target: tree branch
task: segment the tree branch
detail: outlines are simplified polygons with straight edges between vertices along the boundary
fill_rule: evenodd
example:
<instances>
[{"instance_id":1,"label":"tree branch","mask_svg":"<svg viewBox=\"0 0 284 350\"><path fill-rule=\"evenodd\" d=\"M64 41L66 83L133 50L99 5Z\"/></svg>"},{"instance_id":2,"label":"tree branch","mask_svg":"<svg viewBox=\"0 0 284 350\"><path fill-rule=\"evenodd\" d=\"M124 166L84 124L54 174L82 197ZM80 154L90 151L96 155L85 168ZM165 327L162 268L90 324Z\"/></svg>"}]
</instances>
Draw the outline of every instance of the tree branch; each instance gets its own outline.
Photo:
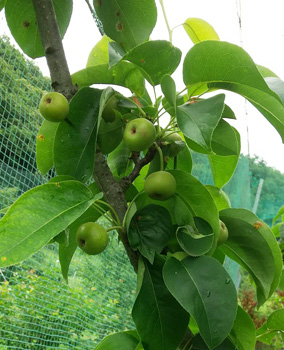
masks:
<instances>
[{"instance_id":1,"label":"tree branch","mask_svg":"<svg viewBox=\"0 0 284 350\"><path fill-rule=\"evenodd\" d=\"M106 200L115 210L121 222L123 221L125 214L127 210L127 203L125 198L125 194L122 188L118 182L114 178L102 153L98 152L95 159L95 166L94 177L97 184L103 193ZM130 261L135 271L137 272L138 266L138 260L139 256L130 246L127 235L124 229L118 230L119 236L125 248Z\"/></svg>"},{"instance_id":2,"label":"tree branch","mask_svg":"<svg viewBox=\"0 0 284 350\"><path fill-rule=\"evenodd\" d=\"M45 54L51 77L52 85L54 90L61 93L66 96L69 101L75 93L77 89L73 84L71 78L65 55L54 8L52 0L32 0L35 10L38 29Z\"/></svg>"},{"instance_id":3,"label":"tree branch","mask_svg":"<svg viewBox=\"0 0 284 350\"><path fill-rule=\"evenodd\" d=\"M142 168L153 160L157 152L157 150L155 146L151 146L153 147L150 147L147 153L144 158L140 159L139 158L139 153L135 152L132 156L135 166L131 173L127 176L121 179L120 184L124 192L128 189L131 184L139 175Z\"/></svg>"},{"instance_id":4,"label":"tree branch","mask_svg":"<svg viewBox=\"0 0 284 350\"><path fill-rule=\"evenodd\" d=\"M73 86L63 47L53 6L52 0L33 0L34 7L36 13L37 23L42 43L45 53L52 80L52 85L55 90L65 95L70 100L76 91L75 87ZM106 200L115 210L121 222L123 221L127 208L127 204L123 190L112 174L103 155L100 152L96 154L95 163L95 169L94 176L98 185L103 192ZM119 236L125 247L127 253L135 271L137 271L138 265L138 255L131 248L126 233L122 230L119 231Z\"/></svg>"}]
</instances>

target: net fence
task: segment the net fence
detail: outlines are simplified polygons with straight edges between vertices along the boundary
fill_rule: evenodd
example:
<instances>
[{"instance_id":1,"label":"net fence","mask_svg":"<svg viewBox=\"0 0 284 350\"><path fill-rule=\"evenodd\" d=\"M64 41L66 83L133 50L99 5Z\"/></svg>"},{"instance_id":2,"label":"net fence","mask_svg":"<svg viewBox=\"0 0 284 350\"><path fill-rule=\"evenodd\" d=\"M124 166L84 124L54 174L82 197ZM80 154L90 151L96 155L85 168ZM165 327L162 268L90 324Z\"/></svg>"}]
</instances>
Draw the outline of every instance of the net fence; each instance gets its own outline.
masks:
<instances>
[{"instance_id":1,"label":"net fence","mask_svg":"<svg viewBox=\"0 0 284 350\"><path fill-rule=\"evenodd\" d=\"M111 243L101 255L94 257L86 256L77 250L70 267L70 277L68 285L62 280L58 258L58 245L50 244L33 256L21 264L0 270L0 350L13 349L93 349L96 343L106 335L112 332L132 328L131 311L135 294L135 275L122 246L118 244L116 234L112 233ZM9 206L20 195L29 189L46 182L52 174L44 176L37 171L35 157L35 144L37 132L42 121L38 111L38 102L44 91L51 89L49 78L43 77L39 69L12 46L6 37L0 37L0 209ZM263 185L257 208L257 212L263 220L270 221L282 204L284 184L284 177L278 170L267 168L264 162L256 158L252 159L247 156L241 156L235 175L224 189L231 199L233 207L253 208L261 178ZM205 156L193 153L194 164L193 173L203 184L213 184L208 162ZM237 285L239 282L238 266L227 261L227 267Z\"/></svg>"}]
</instances>

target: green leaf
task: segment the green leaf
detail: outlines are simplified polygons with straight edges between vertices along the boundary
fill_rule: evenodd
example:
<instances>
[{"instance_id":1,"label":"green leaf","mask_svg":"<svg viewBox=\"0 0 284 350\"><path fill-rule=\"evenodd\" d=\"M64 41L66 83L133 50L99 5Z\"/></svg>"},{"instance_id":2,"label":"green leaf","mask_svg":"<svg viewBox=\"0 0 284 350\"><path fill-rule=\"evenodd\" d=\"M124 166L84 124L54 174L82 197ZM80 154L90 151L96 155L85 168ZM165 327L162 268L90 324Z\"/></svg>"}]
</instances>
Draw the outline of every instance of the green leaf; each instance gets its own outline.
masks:
<instances>
[{"instance_id":1,"label":"green leaf","mask_svg":"<svg viewBox=\"0 0 284 350\"><path fill-rule=\"evenodd\" d=\"M274 225L279 218L281 218L284 213L284 204L278 211L278 212L274 218L273 219L272 224Z\"/></svg>"},{"instance_id":2,"label":"green leaf","mask_svg":"<svg viewBox=\"0 0 284 350\"><path fill-rule=\"evenodd\" d=\"M18 263L29 257L40 249L50 241L54 237L62 231L86 211L94 201L92 192L80 182L74 181L66 181L59 183L49 183L34 188L28 191L18 198L0 221L0 237L1 241L0 254L0 267L7 266Z\"/></svg>"},{"instance_id":3,"label":"green leaf","mask_svg":"<svg viewBox=\"0 0 284 350\"><path fill-rule=\"evenodd\" d=\"M6 3L7 0L0 0L0 11L5 7Z\"/></svg>"},{"instance_id":4,"label":"green leaf","mask_svg":"<svg viewBox=\"0 0 284 350\"><path fill-rule=\"evenodd\" d=\"M123 139L116 149L109 154L107 160L109 166L112 172L119 177L125 175L130 165L129 154L130 156L130 151Z\"/></svg>"},{"instance_id":5,"label":"green leaf","mask_svg":"<svg viewBox=\"0 0 284 350\"><path fill-rule=\"evenodd\" d=\"M210 349L208 347L201 337L200 334L197 334L193 339L191 343L190 344L190 350L206 350ZM226 338L221 344L214 348L214 350L236 350L236 348L229 338Z\"/></svg>"},{"instance_id":6,"label":"green leaf","mask_svg":"<svg viewBox=\"0 0 284 350\"><path fill-rule=\"evenodd\" d=\"M236 119L235 113L234 112L229 106L225 104L225 106L222 114L222 118L235 119Z\"/></svg>"},{"instance_id":7,"label":"green leaf","mask_svg":"<svg viewBox=\"0 0 284 350\"><path fill-rule=\"evenodd\" d=\"M161 81L161 88L164 95L167 101L172 107L176 108L176 86L175 82L172 77L168 74L165 74Z\"/></svg>"},{"instance_id":8,"label":"green leaf","mask_svg":"<svg viewBox=\"0 0 284 350\"><path fill-rule=\"evenodd\" d=\"M186 32L194 44L195 44L201 41L208 40L220 40L218 35L214 29L209 23L202 19L198 18L188 18L183 25L184 28Z\"/></svg>"},{"instance_id":9,"label":"green leaf","mask_svg":"<svg viewBox=\"0 0 284 350\"><path fill-rule=\"evenodd\" d=\"M140 291L133 306L132 315L134 321L145 350L175 350L182 340L187 328L189 320L189 315L178 303L168 290L165 285L163 280L162 271L164 259L157 255L153 265L145 261L145 268L144 277Z\"/></svg>"},{"instance_id":10,"label":"green leaf","mask_svg":"<svg viewBox=\"0 0 284 350\"><path fill-rule=\"evenodd\" d=\"M237 347L238 350L253 350L255 349L256 337L255 326L250 316L239 306L238 305L237 315L232 329L230 333L230 337L234 343Z\"/></svg>"},{"instance_id":11,"label":"green leaf","mask_svg":"<svg viewBox=\"0 0 284 350\"><path fill-rule=\"evenodd\" d=\"M239 155L223 156L213 154L209 154L211 155L208 155L211 167L213 177L215 186L221 188L230 180L233 175L239 160ZM240 136L237 130L233 129L235 132L238 142L239 146L240 144Z\"/></svg>"},{"instance_id":12,"label":"green leaf","mask_svg":"<svg viewBox=\"0 0 284 350\"><path fill-rule=\"evenodd\" d=\"M136 350L137 347L139 343L139 340L137 336L135 331L127 331L123 332L120 332L112 334L111 334L106 337L96 346L94 350L112 350L116 349L131 350Z\"/></svg>"},{"instance_id":13,"label":"green leaf","mask_svg":"<svg viewBox=\"0 0 284 350\"><path fill-rule=\"evenodd\" d=\"M212 151L211 146L211 142L214 130L217 126L221 118L224 107L225 94L220 94L199 102L197 103L187 104L177 107L177 122L180 129L187 138L187 142L189 147L199 152L201 147L202 153L209 153ZM195 147L196 144L198 148Z\"/></svg>"},{"instance_id":14,"label":"green leaf","mask_svg":"<svg viewBox=\"0 0 284 350\"><path fill-rule=\"evenodd\" d=\"M235 128L234 128L228 123L225 120L221 119L213 133L211 146L213 151L218 155L224 156L237 155L239 156L240 150L240 139Z\"/></svg>"},{"instance_id":15,"label":"green leaf","mask_svg":"<svg viewBox=\"0 0 284 350\"><path fill-rule=\"evenodd\" d=\"M284 103L284 81L278 78L274 77L266 77L265 80L270 89L274 91L281 99L282 103Z\"/></svg>"},{"instance_id":16,"label":"green leaf","mask_svg":"<svg viewBox=\"0 0 284 350\"><path fill-rule=\"evenodd\" d=\"M212 249L215 249L217 239L219 232L219 214L216 206L212 197L206 187L193 176L190 174L180 170L171 170L170 173L175 177L177 184L176 192L187 204L191 209L194 216L199 217L203 219L209 223L213 230L215 234Z\"/></svg>"},{"instance_id":17,"label":"green leaf","mask_svg":"<svg viewBox=\"0 0 284 350\"><path fill-rule=\"evenodd\" d=\"M97 43L93 48L89 54L86 66L87 67L102 65L108 65L109 63L109 59L108 46L111 41L112 40L105 35L103 35L103 36Z\"/></svg>"},{"instance_id":18,"label":"green leaf","mask_svg":"<svg viewBox=\"0 0 284 350\"><path fill-rule=\"evenodd\" d=\"M214 239L214 234L211 227L205 220L195 217L193 223L185 226L179 227L176 234L178 242L182 248L188 255L196 257L196 256L200 256L205 254L209 251L212 246Z\"/></svg>"},{"instance_id":19,"label":"green leaf","mask_svg":"<svg viewBox=\"0 0 284 350\"><path fill-rule=\"evenodd\" d=\"M157 10L154 0L144 0L141 4L141 0L133 0L130 2L127 0L94 0L95 11L102 23L105 34L120 44L127 51L145 41L148 39L156 23L157 17Z\"/></svg>"},{"instance_id":20,"label":"green leaf","mask_svg":"<svg viewBox=\"0 0 284 350\"><path fill-rule=\"evenodd\" d=\"M142 255L148 259L152 264L154 260L155 252L160 253L167 243L172 232L172 224L171 219L169 213L165 208L158 205L151 204L145 207L140 211L133 216L128 229L128 236L131 247L135 250L138 249Z\"/></svg>"},{"instance_id":21,"label":"green leaf","mask_svg":"<svg viewBox=\"0 0 284 350\"><path fill-rule=\"evenodd\" d=\"M282 262L281 253L276 240L273 234L267 225L261 221L257 216L248 210L244 209L237 209L229 208L220 212L220 219L224 222L228 229L229 233L229 239L220 247L224 253L241 265L249 272L257 286L257 294L259 305L263 304L271 295L278 285L282 267Z\"/></svg>"},{"instance_id":22,"label":"green leaf","mask_svg":"<svg viewBox=\"0 0 284 350\"><path fill-rule=\"evenodd\" d=\"M212 257L206 256L202 256L197 258L188 257L180 261L174 258L169 258L166 262L163 270L163 274L166 286L172 294L189 314L193 316L199 328L201 336L206 343L209 349L215 349L228 335L233 325L237 310L237 295L235 287L229 275L220 263Z\"/></svg>"},{"instance_id":23,"label":"green leaf","mask_svg":"<svg viewBox=\"0 0 284 350\"><path fill-rule=\"evenodd\" d=\"M283 335L284 327L284 309L279 309L275 311L268 317L268 318L266 322L258 329L257 330L257 340L267 344L271 345L272 340L280 331Z\"/></svg>"},{"instance_id":24,"label":"green leaf","mask_svg":"<svg viewBox=\"0 0 284 350\"><path fill-rule=\"evenodd\" d=\"M126 53L124 49L116 42L111 42L109 45L108 49L109 53L109 67L111 67L118 63Z\"/></svg>"},{"instance_id":25,"label":"green leaf","mask_svg":"<svg viewBox=\"0 0 284 350\"><path fill-rule=\"evenodd\" d=\"M257 65L257 67L259 71L264 78L271 77L279 78L276 74L266 67L259 65Z\"/></svg>"},{"instance_id":26,"label":"green leaf","mask_svg":"<svg viewBox=\"0 0 284 350\"><path fill-rule=\"evenodd\" d=\"M70 110L68 118L70 123L64 122L60 123L55 137L54 152L54 161L57 174L61 174L73 176L80 181L86 182L93 173L96 147L97 134L99 126L99 109L102 110L104 103L100 102L101 96L104 96L103 91L101 90L89 88L83 88L77 92L70 102Z\"/></svg>"},{"instance_id":27,"label":"green leaf","mask_svg":"<svg viewBox=\"0 0 284 350\"><path fill-rule=\"evenodd\" d=\"M45 174L51 169L54 164L54 145L55 135L59 126L59 123L55 123L44 120L39 130L36 141L36 161L38 170L43 174Z\"/></svg>"},{"instance_id":28,"label":"green leaf","mask_svg":"<svg viewBox=\"0 0 284 350\"><path fill-rule=\"evenodd\" d=\"M270 330L284 331L284 309L280 309L275 311L268 317L267 322L267 328Z\"/></svg>"},{"instance_id":29,"label":"green leaf","mask_svg":"<svg viewBox=\"0 0 284 350\"><path fill-rule=\"evenodd\" d=\"M32 0L7 0L5 8L6 19L10 30L13 36L25 54L32 58L35 58L44 56L44 51L41 42L36 21L36 16ZM72 12L72 0L53 0L54 7L61 37L63 38L69 24Z\"/></svg>"},{"instance_id":30,"label":"green leaf","mask_svg":"<svg viewBox=\"0 0 284 350\"><path fill-rule=\"evenodd\" d=\"M144 76L150 84L154 86L160 84L163 76L167 74L171 75L176 69L180 62L181 56L181 51L177 48L173 46L170 42L163 40L158 40L154 41L148 41L139 45L140 46L135 47L124 56L123 59L124 60L131 62L137 66L141 71Z\"/></svg>"},{"instance_id":31,"label":"green leaf","mask_svg":"<svg viewBox=\"0 0 284 350\"><path fill-rule=\"evenodd\" d=\"M99 147L103 154L108 154L114 150L121 142L123 137L123 128L125 124L125 123L117 114L114 121L110 123L106 122L102 119L101 119L98 133L97 142Z\"/></svg>"},{"instance_id":32,"label":"green leaf","mask_svg":"<svg viewBox=\"0 0 284 350\"><path fill-rule=\"evenodd\" d=\"M225 192L217 187L216 187L212 185L205 185L205 186L210 193L213 198L219 212L220 211L231 207L230 199L229 198Z\"/></svg>"},{"instance_id":33,"label":"green leaf","mask_svg":"<svg viewBox=\"0 0 284 350\"><path fill-rule=\"evenodd\" d=\"M284 106L278 95L276 94L268 87L255 64L247 53L241 48L235 45L225 42L215 41L204 41L195 45L187 54L184 61L183 72L184 83L188 86L194 85L207 84L212 88L216 88L225 89L239 94L243 96L257 108L277 130L284 141Z\"/></svg>"},{"instance_id":34,"label":"green leaf","mask_svg":"<svg viewBox=\"0 0 284 350\"><path fill-rule=\"evenodd\" d=\"M109 84L121 86L128 88L132 92L141 97L144 93L145 89L144 78L137 66L129 62L124 62L122 61L117 64L109 69L109 64L104 64L95 66L91 66L77 72L72 75L72 80L73 84L77 84L80 88L88 86L95 84Z\"/></svg>"}]
</instances>

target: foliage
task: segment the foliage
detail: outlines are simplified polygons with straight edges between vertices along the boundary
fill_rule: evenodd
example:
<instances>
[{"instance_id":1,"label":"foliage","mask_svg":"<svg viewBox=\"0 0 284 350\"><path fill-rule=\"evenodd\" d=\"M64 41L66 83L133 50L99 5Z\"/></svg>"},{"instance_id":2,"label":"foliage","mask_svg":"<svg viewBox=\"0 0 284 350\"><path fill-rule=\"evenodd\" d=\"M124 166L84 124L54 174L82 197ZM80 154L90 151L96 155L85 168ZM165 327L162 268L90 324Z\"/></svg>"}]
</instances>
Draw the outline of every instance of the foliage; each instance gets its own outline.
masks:
<instances>
[{"instance_id":1,"label":"foliage","mask_svg":"<svg viewBox=\"0 0 284 350\"><path fill-rule=\"evenodd\" d=\"M110 235L111 244L103 255L90 259L78 251L70 271L72 277L68 287L62 280L59 262L54 263L58 254L57 244L50 245L20 265L2 269L0 289L1 329L1 337L0 344L10 347L21 348L24 340L26 349L52 348L93 349L93 343L101 340L104 335L116 330L123 331L133 326L129 312L131 301L133 301L135 284L133 278L133 273L129 265L125 268L126 257L122 246L117 243L114 235ZM103 279L108 289L107 293L101 283ZM111 259L115 252L117 259ZM89 276L95 271L95 277ZM105 308L102 314L102 304ZM101 220L102 225L106 222Z\"/></svg>"},{"instance_id":2,"label":"foliage","mask_svg":"<svg viewBox=\"0 0 284 350\"><path fill-rule=\"evenodd\" d=\"M28 258L53 239L60 241L60 263L67 279L69 265L76 248L74 241L76 230L87 218L94 222L103 214L112 228L116 230L137 273L137 287L132 316L136 329L115 334L102 341L96 348L102 350L112 349L116 341L122 349L166 350L187 349L224 349L253 350L256 339L255 327L248 315L238 304L237 291L223 264L226 255L245 268L254 282L258 306L262 305L271 297L278 286L282 270L282 255L275 236L268 226L248 209L224 207L219 208L211 191L191 173L192 165L191 150L207 156L212 172L212 178L217 192L227 184L235 172L240 155L241 143L239 132L229 123L234 114L226 103L226 95L220 89L234 92L244 97L256 107L284 139L284 110L281 79L265 80L252 58L240 47L220 40L213 28L204 21L187 19L184 26L194 43L181 63L181 51L169 40L148 40L156 24L157 12L155 1L94 0L94 7L110 40L106 51L105 43L99 43L95 51L99 53L99 63L93 58L88 61L88 67L74 74L71 81L80 89L71 99L69 117L53 129L45 121L38 136L39 150L38 161L45 158L42 168L46 172L54 167L57 174L50 182L27 191L11 206L0 222L0 267L5 268ZM60 31L48 36L60 42L71 17L70 0L63 3L53 0L56 14L40 17L43 9L39 0L21 2L19 9L28 9L16 17L14 10L17 2L6 0L5 12L11 31L18 42L31 57L41 55L45 46L48 60L56 65L61 57L54 57L43 34L41 44L38 40L38 32L45 33L53 29L47 21L56 17ZM175 194L163 201L150 198L144 190L145 177L164 170L170 173L176 184ZM156 140L139 152L128 149L127 142L128 133L140 135L140 129L127 128L129 121L143 117L155 126ZM265 342L267 333L283 332L282 313L272 313L256 335ZM115 126L102 120L103 109L115 95L118 99L114 114L119 123ZM72 85L66 90L57 68L50 64L51 72L57 74L56 88L70 96L75 89ZM178 92L171 74L182 64L184 89ZM125 96L110 87L99 89L92 84L120 85L130 90L131 97ZM218 245L221 219L228 229L229 237L225 243ZM181 134L182 141L165 141L164 136L170 132ZM179 151L172 157L168 150L173 142ZM180 259L174 253L182 250L187 257ZM99 135L111 134L112 143L110 148L108 138ZM140 146L148 136L142 132ZM30 50L30 43L36 43L35 52ZM102 287L106 287L106 278L101 278ZM161 88L163 95L158 97L157 87ZM68 6L68 11L62 11L62 5ZM202 36L198 34L203 31L207 34ZM164 124L164 114L168 117Z\"/></svg>"}]
</instances>

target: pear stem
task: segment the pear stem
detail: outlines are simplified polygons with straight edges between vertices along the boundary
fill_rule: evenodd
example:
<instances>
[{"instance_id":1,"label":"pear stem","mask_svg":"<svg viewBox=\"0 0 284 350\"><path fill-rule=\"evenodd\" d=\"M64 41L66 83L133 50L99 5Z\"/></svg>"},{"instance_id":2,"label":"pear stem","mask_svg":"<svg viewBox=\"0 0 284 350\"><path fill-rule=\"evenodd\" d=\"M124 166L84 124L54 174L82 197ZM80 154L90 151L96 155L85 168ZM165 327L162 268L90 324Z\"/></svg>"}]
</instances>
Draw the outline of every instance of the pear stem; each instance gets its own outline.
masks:
<instances>
[{"instance_id":1,"label":"pear stem","mask_svg":"<svg viewBox=\"0 0 284 350\"><path fill-rule=\"evenodd\" d=\"M172 44L172 30L170 28L166 13L164 5L163 0L160 0L160 3L162 10L166 25L168 30L169 36L169 40Z\"/></svg>"},{"instance_id":2,"label":"pear stem","mask_svg":"<svg viewBox=\"0 0 284 350\"><path fill-rule=\"evenodd\" d=\"M113 207L106 202L99 200L97 200L96 203L99 203L104 205L108 207L112 212L114 214L115 220L114 220L116 224L118 224L121 228L121 223L117 214Z\"/></svg>"},{"instance_id":3,"label":"pear stem","mask_svg":"<svg viewBox=\"0 0 284 350\"><path fill-rule=\"evenodd\" d=\"M147 117L147 115L139 105L134 100L130 98L125 97L123 98L129 101L136 106L139 111L143 116L143 117Z\"/></svg>"},{"instance_id":4,"label":"pear stem","mask_svg":"<svg viewBox=\"0 0 284 350\"><path fill-rule=\"evenodd\" d=\"M160 171L163 171L164 169L164 163L163 154L161 148L157 145L159 144L155 143L155 146L159 154L160 160Z\"/></svg>"},{"instance_id":5,"label":"pear stem","mask_svg":"<svg viewBox=\"0 0 284 350\"><path fill-rule=\"evenodd\" d=\"M120 226L113 226L105 230L108 232L114 230L120 230L123 228Z\"/></svg>"}]
</instances>

